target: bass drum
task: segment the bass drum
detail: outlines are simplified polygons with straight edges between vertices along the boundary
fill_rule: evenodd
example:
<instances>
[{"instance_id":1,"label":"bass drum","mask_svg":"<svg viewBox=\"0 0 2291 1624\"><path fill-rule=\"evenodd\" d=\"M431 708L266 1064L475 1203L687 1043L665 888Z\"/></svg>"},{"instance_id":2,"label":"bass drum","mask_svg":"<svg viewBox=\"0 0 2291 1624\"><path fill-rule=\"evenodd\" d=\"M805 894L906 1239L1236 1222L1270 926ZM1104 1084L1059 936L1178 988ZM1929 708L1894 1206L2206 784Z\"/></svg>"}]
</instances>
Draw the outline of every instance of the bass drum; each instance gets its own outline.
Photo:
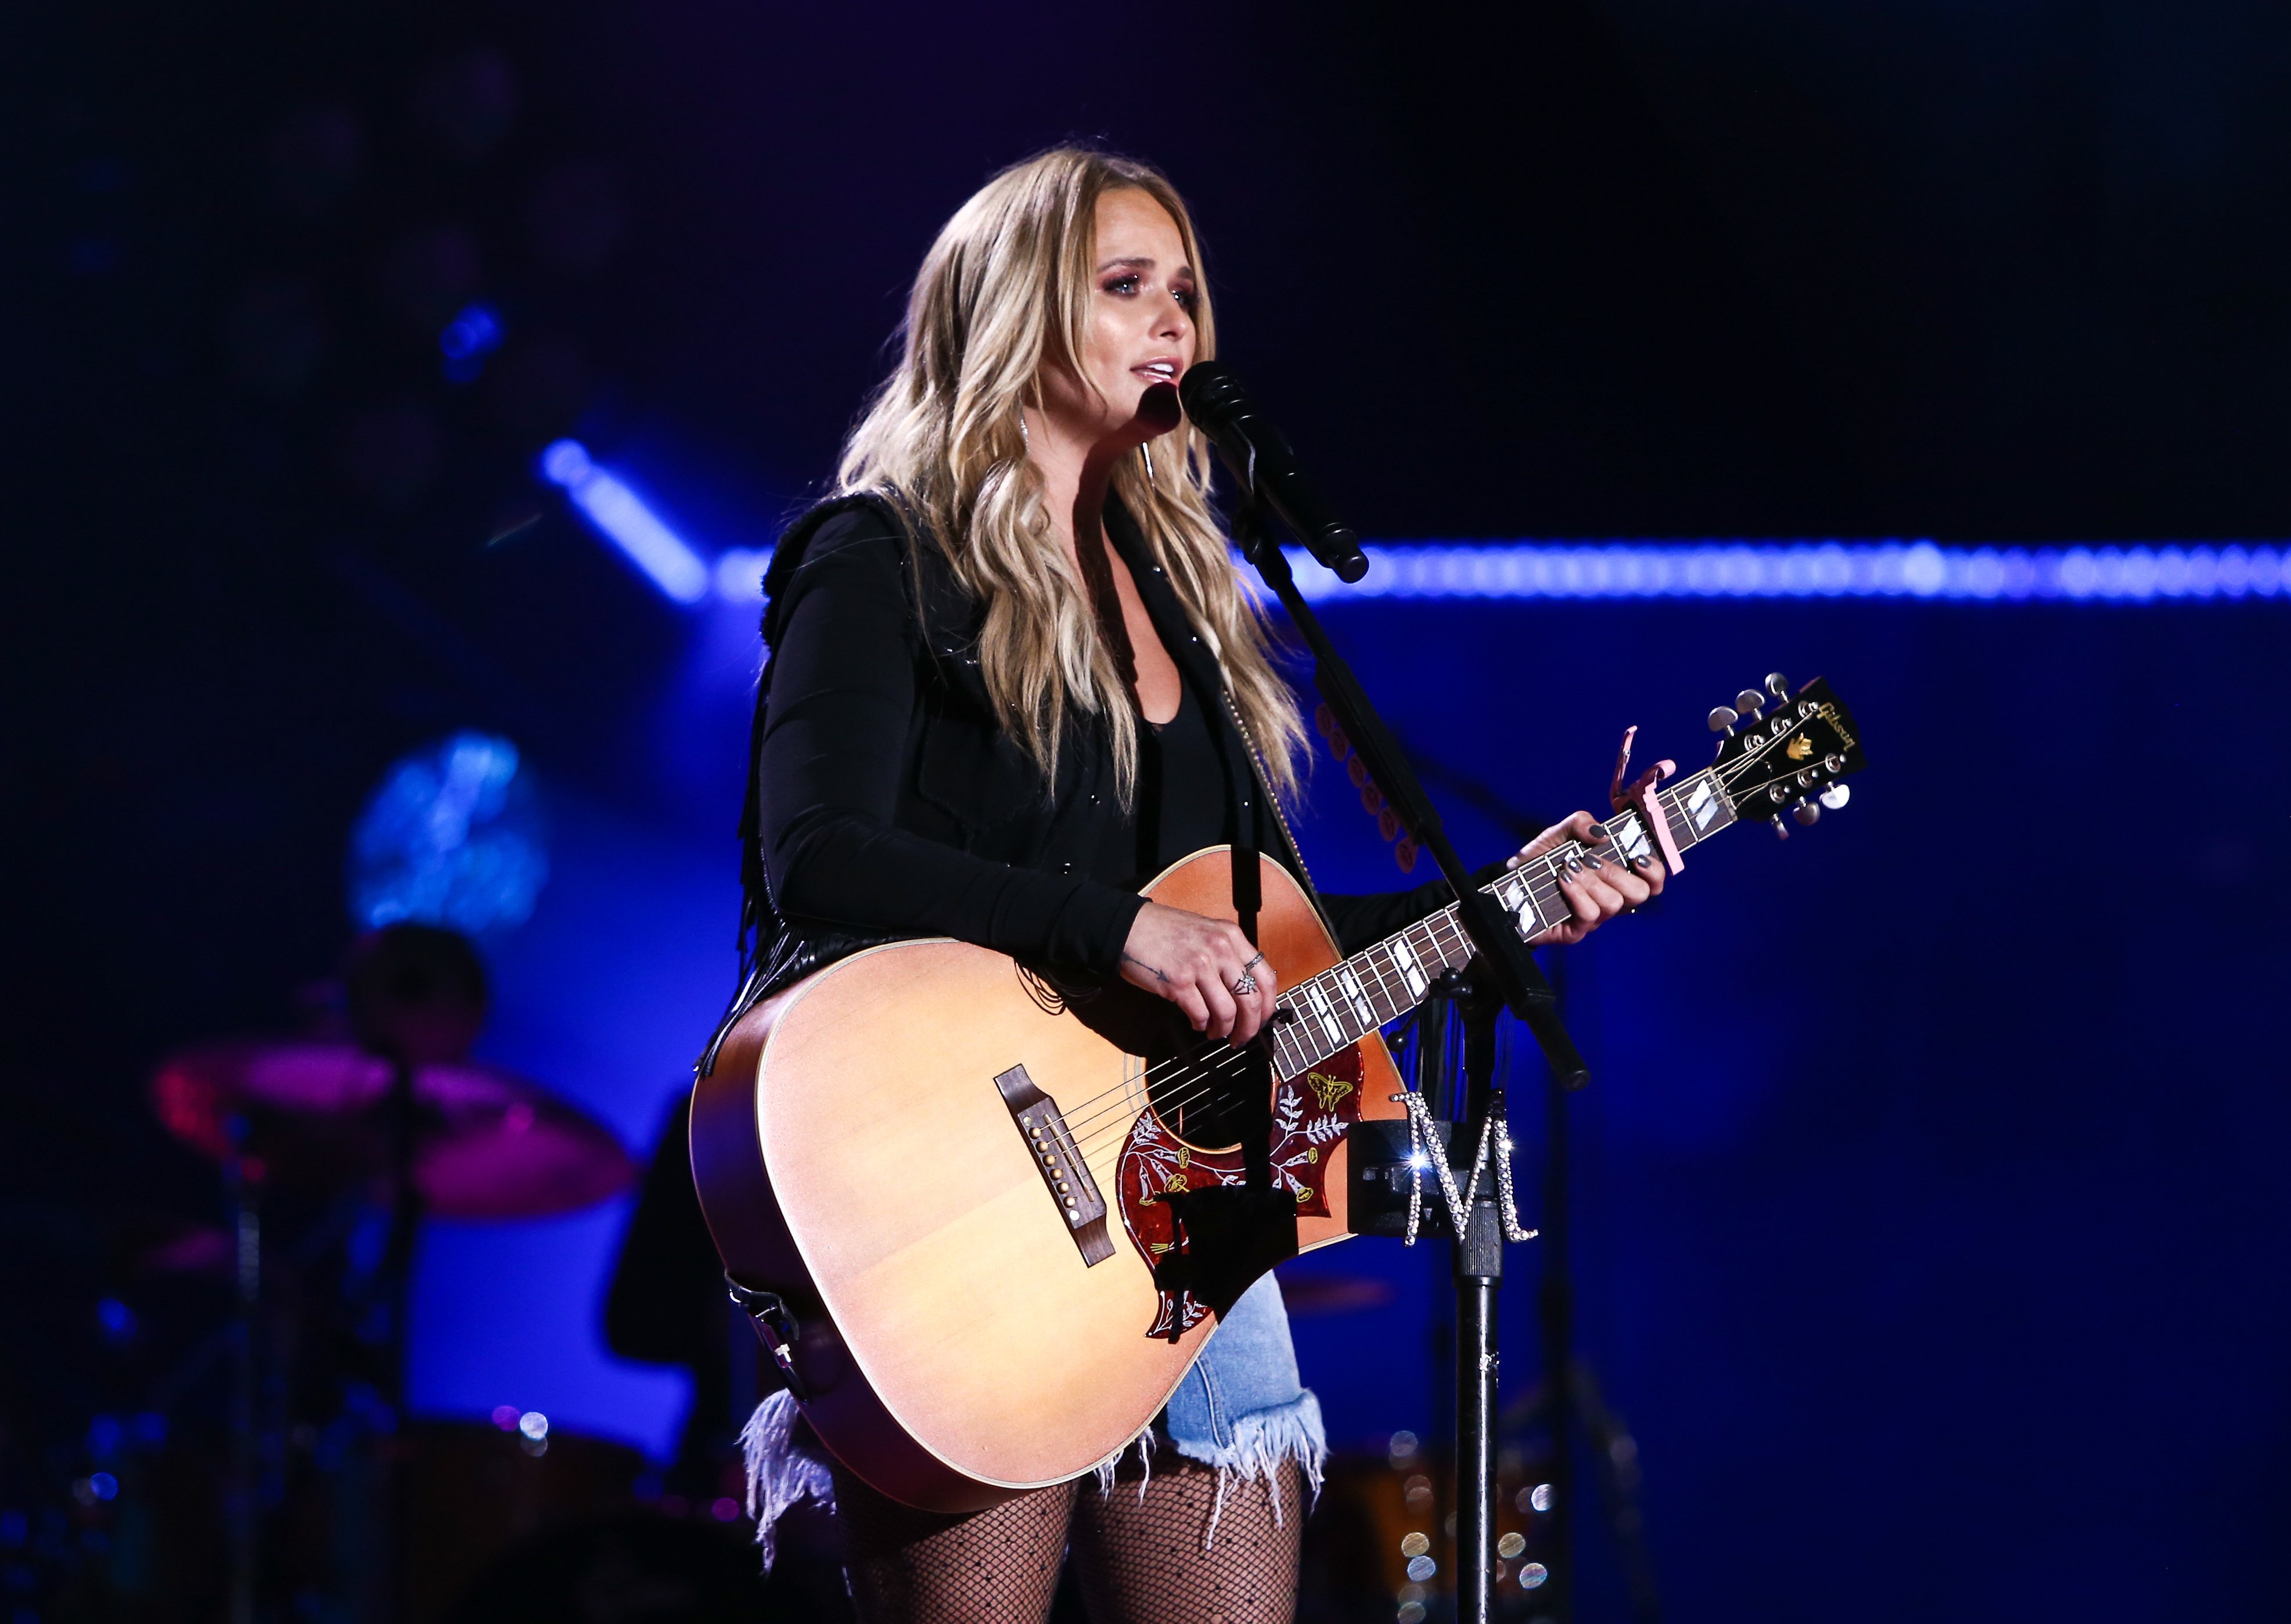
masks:
<instances>
[{"instance_id":1,"label":"bass drum","mask_svg":"<svg viewBox=\"0 0 2291 1624\"><path fill-rule=\"evenodd\" d=\"M615 1624L848 1624L853 1617L840 1564L789 1522L782 1524L778 1562L767 1580L745 1521L725 1524L705 1518L640 1514L558 1528L519 1543L476 1580L448 1614L444 1624L566 1624L569 1620Z\"/></svg>"},{"instance_id":2,"label":"bass drum","mask_svg":"<svg viewBox=\"0 0 2291 1624\"><path fill-rule=\"evenodd\" d=\"M807 1616L767 1607L760 1564L745 1526L639 1514L557 1528L518 1543L475 1579L444 1618L446 1624L565 1624L568 1620L599 1620L628 1624L761 1624L764 1620Z\"/></svg>"},{"instance_id":3,"label":"bass drum","mask_svg":"<svg viewBox=\"0 0 2291 1624\"><path fill-rule=\"evenodd\" d=\"M637 1450L554 1427L539 1440L484 1423L427 1422L415 1425L401 1446L409 1616L423 1624L444 1619L477 1578L519 1543L559 1528L636 1511L635 1484L647 1462Z\"/></svg>"}]
</instances>

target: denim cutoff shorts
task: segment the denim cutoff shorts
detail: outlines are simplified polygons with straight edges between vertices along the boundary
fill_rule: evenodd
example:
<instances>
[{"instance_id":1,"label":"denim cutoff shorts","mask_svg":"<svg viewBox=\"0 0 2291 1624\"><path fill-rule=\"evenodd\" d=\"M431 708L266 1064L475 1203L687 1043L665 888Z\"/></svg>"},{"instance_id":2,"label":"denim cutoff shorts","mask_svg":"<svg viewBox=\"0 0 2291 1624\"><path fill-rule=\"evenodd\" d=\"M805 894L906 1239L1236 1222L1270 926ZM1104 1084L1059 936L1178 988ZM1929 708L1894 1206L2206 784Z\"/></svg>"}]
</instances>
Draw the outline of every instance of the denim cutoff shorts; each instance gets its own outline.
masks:
<instances>
[{"instance_id":1,"label":"denim cutoff shorts","mask_svg":"<svg viewBox=\"0 0 2291 1624\"><path fill-rule=\"evenodd\" d=\"M1156 1423L1137 1442L1148 1473L1157 1440L1218 1475L1218 1505L1236 1484L1262 1478L1274 1490L1276 1517L1281 1515L1278 1468L1294 1460L1316 1493L1328 1452L1324 1427L1315 1396L1302 1387L1286 1313L1277 1281L1268 1274L1243 1294L1213 1331L1202 1354L1170 1398ZM778 1518L802 1502L832 1508L833 1485L825 1459L799 1421L800 1413L791 1395L782 1390L763 1400L744 1429L749 1511L768 1567ZM1112 1491L1116 1461L1097 1469L1100 1491Z\"/></svg>"}]
</instances>

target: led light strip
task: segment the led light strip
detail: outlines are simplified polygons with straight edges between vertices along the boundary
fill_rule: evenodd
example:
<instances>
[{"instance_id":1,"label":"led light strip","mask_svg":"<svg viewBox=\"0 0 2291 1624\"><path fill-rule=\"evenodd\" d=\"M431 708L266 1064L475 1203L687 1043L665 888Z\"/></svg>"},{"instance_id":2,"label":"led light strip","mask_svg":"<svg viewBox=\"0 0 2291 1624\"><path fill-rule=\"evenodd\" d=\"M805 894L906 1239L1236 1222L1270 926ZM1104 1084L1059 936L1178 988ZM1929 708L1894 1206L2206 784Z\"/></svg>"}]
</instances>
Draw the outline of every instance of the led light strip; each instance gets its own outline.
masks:
<instances>
[{"instance_id":1,"label":"led light strip","mask_svg":"<svg viewBox=\"0 0 2291 1624\"><path fill-rule=\"evenodd\" d=\"M1360 583L1344 583L1296 548L1286 551L1307 599L1505 599L1609 598L1764 599L1903 598L1950 600L2145 601L2291 596L2281 544L2217 543L1957 549L1917 543L1523 543L1369 544L1370 570Z\"/></svg>"},{"instance_id":2,"label":"led light strip","mask_svg":"<svg viewBox=\"0 0 2291 1624\"><path fill-rule=\"evenodd\" d=\"M1914 599L1925 600L2119 602L2291 597L2285 544L2228 543L1949 548L1924 542L1411 543L1367 544L1370 570L1360 583L1344 583L1298 548L1285 551L1308 600L1511 600L1548 599ZM560 442L543 456L543 470L671 597L693 607L709 592L736 604L759 604L769 549L731 548L705 563L573 442ZM1254 573L1235 555L1245 582Z\"/></svg>"}]
</instances>

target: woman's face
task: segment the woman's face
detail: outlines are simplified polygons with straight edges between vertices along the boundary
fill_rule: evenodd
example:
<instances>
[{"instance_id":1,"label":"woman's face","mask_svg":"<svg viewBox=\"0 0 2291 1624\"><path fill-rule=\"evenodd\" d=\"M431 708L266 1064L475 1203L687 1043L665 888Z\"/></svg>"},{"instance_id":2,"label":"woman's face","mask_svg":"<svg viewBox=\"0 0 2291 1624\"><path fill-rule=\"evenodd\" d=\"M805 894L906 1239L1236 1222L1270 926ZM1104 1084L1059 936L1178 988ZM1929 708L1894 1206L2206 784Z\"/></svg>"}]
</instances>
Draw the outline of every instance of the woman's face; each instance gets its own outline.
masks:
<instances>
[{"instance_id":1,"label":"woman's face","mask_svg":"<svg viewBox=\"0 0 2291 1624\"><path fill-rule=\"evenodd\" d=\"M1103 194L1097 207L1092 291L1080 359L1081 378L1059 366L1044 368L1043 394L1045 412L1056 425L1086 440L1094 441L1131 422L1143 391L1161 382L1175 383L1194 358L1196 337L1193 318L1198 285L1174 220L1147 192L1124 188Z\"/></svg>"}]
</instances>

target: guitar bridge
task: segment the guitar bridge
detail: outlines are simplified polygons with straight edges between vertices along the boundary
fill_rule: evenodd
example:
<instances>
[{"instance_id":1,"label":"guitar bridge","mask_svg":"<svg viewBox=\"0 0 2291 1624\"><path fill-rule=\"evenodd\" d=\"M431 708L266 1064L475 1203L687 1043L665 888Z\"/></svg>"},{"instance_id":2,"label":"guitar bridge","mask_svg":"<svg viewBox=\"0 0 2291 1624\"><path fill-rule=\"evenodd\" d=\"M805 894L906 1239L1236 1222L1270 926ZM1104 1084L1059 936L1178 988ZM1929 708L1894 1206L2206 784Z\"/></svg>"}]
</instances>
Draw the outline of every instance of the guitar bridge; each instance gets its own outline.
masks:
<instances>
[{"instance_id":1,"label":"guitar bridge","mask_svg":"<svg viewBox=\"0 0 2291 1624\"><path fill-rule=\"evenodd\" d=\"M1107 1209L1057 1105L1032 1082L1023 1065L999 1074L994 1080L1050 1196L1057 1204L1087 1267L1112 1258L1115 1250L1108 1233Z\"/></svg>"}]
</instances>

